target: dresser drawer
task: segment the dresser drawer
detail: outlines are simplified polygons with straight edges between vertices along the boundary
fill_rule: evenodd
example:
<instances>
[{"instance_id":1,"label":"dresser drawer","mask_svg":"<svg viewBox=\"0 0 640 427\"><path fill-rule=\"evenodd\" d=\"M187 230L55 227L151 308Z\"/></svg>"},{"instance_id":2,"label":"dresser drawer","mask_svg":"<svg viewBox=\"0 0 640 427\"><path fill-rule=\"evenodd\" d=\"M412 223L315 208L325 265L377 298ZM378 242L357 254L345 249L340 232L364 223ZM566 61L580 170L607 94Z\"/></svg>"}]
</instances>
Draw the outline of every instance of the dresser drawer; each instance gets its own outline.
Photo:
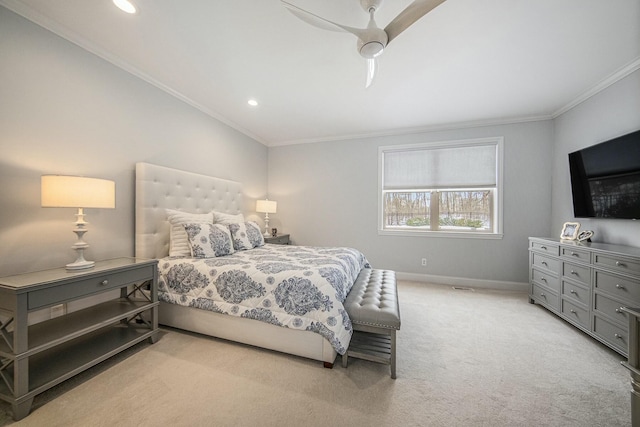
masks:
<instances>
[{"instance_id":1,"label":"dresser drawer","mask_svg":"<svg viewBox=\"0 0 640 427\"><path fill-rule=\"evenodd\" d=\"M559 291L559 282L558 278L551 274L542 271L537 269L531 269L532 276L531 278L533 283L539 285L549 287L555 291Z\"/></svg>"},{"instance_id":2,"label":"dresser drawer","mask_svg":"<svg viewBox=\"0 0 640 427\"><path fill-rule=\"evenodd\" d=\"M630 302L630 305L636 305L640 304L640 285L639 281L630 278L596 270L595 273L595 287L612 295L621 300Z\"/></svg>"},{"instance_id":3,"label":"dresser drawer","mask_svg":"<svg viewBox=\"0 0 640 427\"><path fill-rule=\"evenodd\" d=\"M627 315L621 308L627 305L600 294L596 293L594 297L594 310L607 316L616 321L621 322L624 326L625 331L628 327L628 319Z\"/></svg>"},{"instance_id":4,"label":"dresser drawer","mask_svg":"<svg viewBox=\"0 0 640 427\"><path fill-rule=\"evenodd\" d=\"M586 305L587 306L591 306L591 290L582 286L577 285L574 283L563 280L562 283L562 295Z\"/></svg>"},{"instance_id":5,"label":"dresser drawer","mask_svg":"<svg viewBox=\"0 0 640 427\"><path fill-rule=\"evenodd\" d=\"M571 247L561 247L560 252L561 250L561 256L568 259L580 261L586 263L590 263L591 255L590 257L590 252L582 249L578 249Z\"/></svg>"},{"instance_id":6,"label":"dresser drawer","mask_svg":"<svg viewBox=\"0 0 640 427\"><path fill-rule=\"evenodd\" d=\"M605 341L625 355L628 354L628 334L626 330L620 326L616 325L597 316L593 316L594 323L593 328L595 335Z\"/></svg>"},{"instance_id":7,"label":"dresser drawer","mask_svg":"<svg viewBox=\"0 0 640 427\"><path fill-rule=\"evenodd\" d=\"M532 264L537 267L546 269L556 273L559 272L560 262L558 259L556 259L533 252L532 255Z\"/></svg>"},{"instance_id":8,"label":"dresser drawer","mask_svg":"<svg viewBox=\"0 0 640 427\"><path fill-rule=\"evenodd\" d=\"M605 267L617 272L640 276L640 261L636 260L631 260L626 258L594 253L594 265L600 267Z\"/></svg>"},{"instance_id":9,"label":"dresser drawer","mask_svg":"<svg viewBox=\"0 0 640 427\"><path fill-rule=\"evenodd\" d=\"M558 310L558 295L544 288L534 284L532 287L531 296L536 302L547 305L551 307L556 311Z\"/></svg>"},{"instance_id":10,"label":"dresser drawer","mask_svg":"<svg viewBox=\"0 0 640 427\"><path fill-rule=\"evenodd\" d=\"M546 253L553 256L559 256L559 246L553 244L545 243L534 241L530 241L530 248L536 251Z\"/></svg>"},{"instance_id":11,"label":"dresser drawer","mask_svg":"<svg viewBox=\"0 0 640 427\"><path fill-rule=\"evenodd\" d=\"M30 292L28 296L28 309L30 310L53 305L66 301L83 297L93 294L154 278L153 277L155 265L148 265L133 269L111 273L107 272L103 274L83 278L74 282L68 282L62 285L54 286Z\"/></svg>"},{"instance_id":12,"label":"dresser drawer","mask_svg":"<svg viewBox=\"0 0 640 427\"><path fill-rule=\"evenodd\" d=\"M563 262L562 267L562 275L567 278L574 280L589 286L591 277L591 268L587 267L576 264L565 262Z\"/></svg>"},{"instance_id":13,"label":"dresser drawer","mask_svg":"<svg viewBox=\"0 0 640 427\"><path fill-rule=\"evenodd\" d=\"M581 326L586 329L590 329L589 311L585 309L564 299L563 298L562 303L561 311L564 316L569 320L580 325Z\"/></svg>"}]
</instances>

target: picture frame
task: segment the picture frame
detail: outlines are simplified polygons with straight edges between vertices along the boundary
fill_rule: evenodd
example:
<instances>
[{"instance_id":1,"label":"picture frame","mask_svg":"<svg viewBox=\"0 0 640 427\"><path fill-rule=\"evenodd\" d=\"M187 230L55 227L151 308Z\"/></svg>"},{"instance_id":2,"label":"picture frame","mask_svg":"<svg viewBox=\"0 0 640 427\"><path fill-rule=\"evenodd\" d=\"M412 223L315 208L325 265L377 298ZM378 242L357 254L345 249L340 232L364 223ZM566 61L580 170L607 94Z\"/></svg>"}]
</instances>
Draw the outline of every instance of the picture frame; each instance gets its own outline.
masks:
<instances>
[{"instance_id":1,"label":"picture frame","mask_svg":"<svg viewBox=\"0 0 640 427\"><path fill-rule=\"evenodd\" d=\"M560 238L564 240L576 240L579 233L580 223L576 222L565 222L562 229L561 233Z\"/></svg>"}]
</instances>

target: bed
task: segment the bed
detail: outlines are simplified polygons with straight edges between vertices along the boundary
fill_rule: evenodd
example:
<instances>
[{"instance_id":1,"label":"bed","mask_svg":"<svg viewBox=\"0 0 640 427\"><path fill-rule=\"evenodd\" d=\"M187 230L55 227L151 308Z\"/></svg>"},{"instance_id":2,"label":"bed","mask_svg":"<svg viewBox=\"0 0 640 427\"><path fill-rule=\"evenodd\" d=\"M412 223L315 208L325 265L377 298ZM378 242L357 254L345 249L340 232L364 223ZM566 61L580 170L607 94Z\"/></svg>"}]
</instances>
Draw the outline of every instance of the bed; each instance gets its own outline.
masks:
<instances>
[{"instance_id":1,"label":"bed","mask_svg":"<svg viewBox=\"0 0 640 427\"><path fill-rule=\"evenodd\" d=\"M145 163L136 163L136 188L135 257L159 260L159 322L163 325L321 361L328 367L332 366L337 354L343 354L351 339L351 325L342 303L361 269L370 268L363 254L353 248L317 248L300 246L269 245L259 241L260 229L257 225L258 235L247 233L253 238L246 250L236 250L223 256L203 255L197 258L176 251L175 223L168 222L168 213L185 213L190 219L213 212L223 218L241 213L243 206L243 192L241 183ZM206 233L211 224L189 224L184 227L190 240L190 247L196 248L198 232ZM246 231L252 231L248 221Z\"/></svg>"}]
</instances>

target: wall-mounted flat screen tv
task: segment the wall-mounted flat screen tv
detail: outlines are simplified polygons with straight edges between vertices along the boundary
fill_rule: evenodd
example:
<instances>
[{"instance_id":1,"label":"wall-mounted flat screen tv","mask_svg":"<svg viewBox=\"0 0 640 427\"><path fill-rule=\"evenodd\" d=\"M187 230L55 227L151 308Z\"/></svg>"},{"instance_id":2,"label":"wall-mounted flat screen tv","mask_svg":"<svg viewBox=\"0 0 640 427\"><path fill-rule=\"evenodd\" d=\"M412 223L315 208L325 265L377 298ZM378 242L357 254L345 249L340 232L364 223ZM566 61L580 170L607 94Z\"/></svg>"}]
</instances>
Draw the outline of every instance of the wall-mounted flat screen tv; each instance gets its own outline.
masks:
<instances>
[{"instance_id":1,"label":"wall-mounted flat screen tv","mask_svg":"<svg viewBox=\"0 0 640 427\"><path fill-rule=\"evenodd\" d=\"M569 161L573 204L575 218L599 218L640 219L640 130L569 154Z\"/></svg>"}]
</instances>

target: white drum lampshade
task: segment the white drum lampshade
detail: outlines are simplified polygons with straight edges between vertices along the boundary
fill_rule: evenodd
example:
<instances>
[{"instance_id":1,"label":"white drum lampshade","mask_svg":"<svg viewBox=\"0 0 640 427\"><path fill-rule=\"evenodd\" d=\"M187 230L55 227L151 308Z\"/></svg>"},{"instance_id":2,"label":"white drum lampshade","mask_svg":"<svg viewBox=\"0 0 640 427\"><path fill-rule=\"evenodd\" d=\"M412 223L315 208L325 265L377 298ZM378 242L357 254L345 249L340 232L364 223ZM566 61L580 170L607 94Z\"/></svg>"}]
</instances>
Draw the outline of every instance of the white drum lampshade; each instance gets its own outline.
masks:
<instances>
[{"instance_id":1,"label":"white drum lampshade","mask_svg":"<svg viewBox=\"0 0 640 427\"><path fill-rule=\"evenodd\" d=\"M90 246L83 240L83 236L87 231L83 208L115 208L115 182L110 180L75 176L45 175L41 177L41 207L48 207L77 208L75 232L77 236L77 241L72 247L77 253L77 260L65 266L69 270L79 270L93 267L96 262L84 260L84 250Z\"/></svg>"}]
</instances>

